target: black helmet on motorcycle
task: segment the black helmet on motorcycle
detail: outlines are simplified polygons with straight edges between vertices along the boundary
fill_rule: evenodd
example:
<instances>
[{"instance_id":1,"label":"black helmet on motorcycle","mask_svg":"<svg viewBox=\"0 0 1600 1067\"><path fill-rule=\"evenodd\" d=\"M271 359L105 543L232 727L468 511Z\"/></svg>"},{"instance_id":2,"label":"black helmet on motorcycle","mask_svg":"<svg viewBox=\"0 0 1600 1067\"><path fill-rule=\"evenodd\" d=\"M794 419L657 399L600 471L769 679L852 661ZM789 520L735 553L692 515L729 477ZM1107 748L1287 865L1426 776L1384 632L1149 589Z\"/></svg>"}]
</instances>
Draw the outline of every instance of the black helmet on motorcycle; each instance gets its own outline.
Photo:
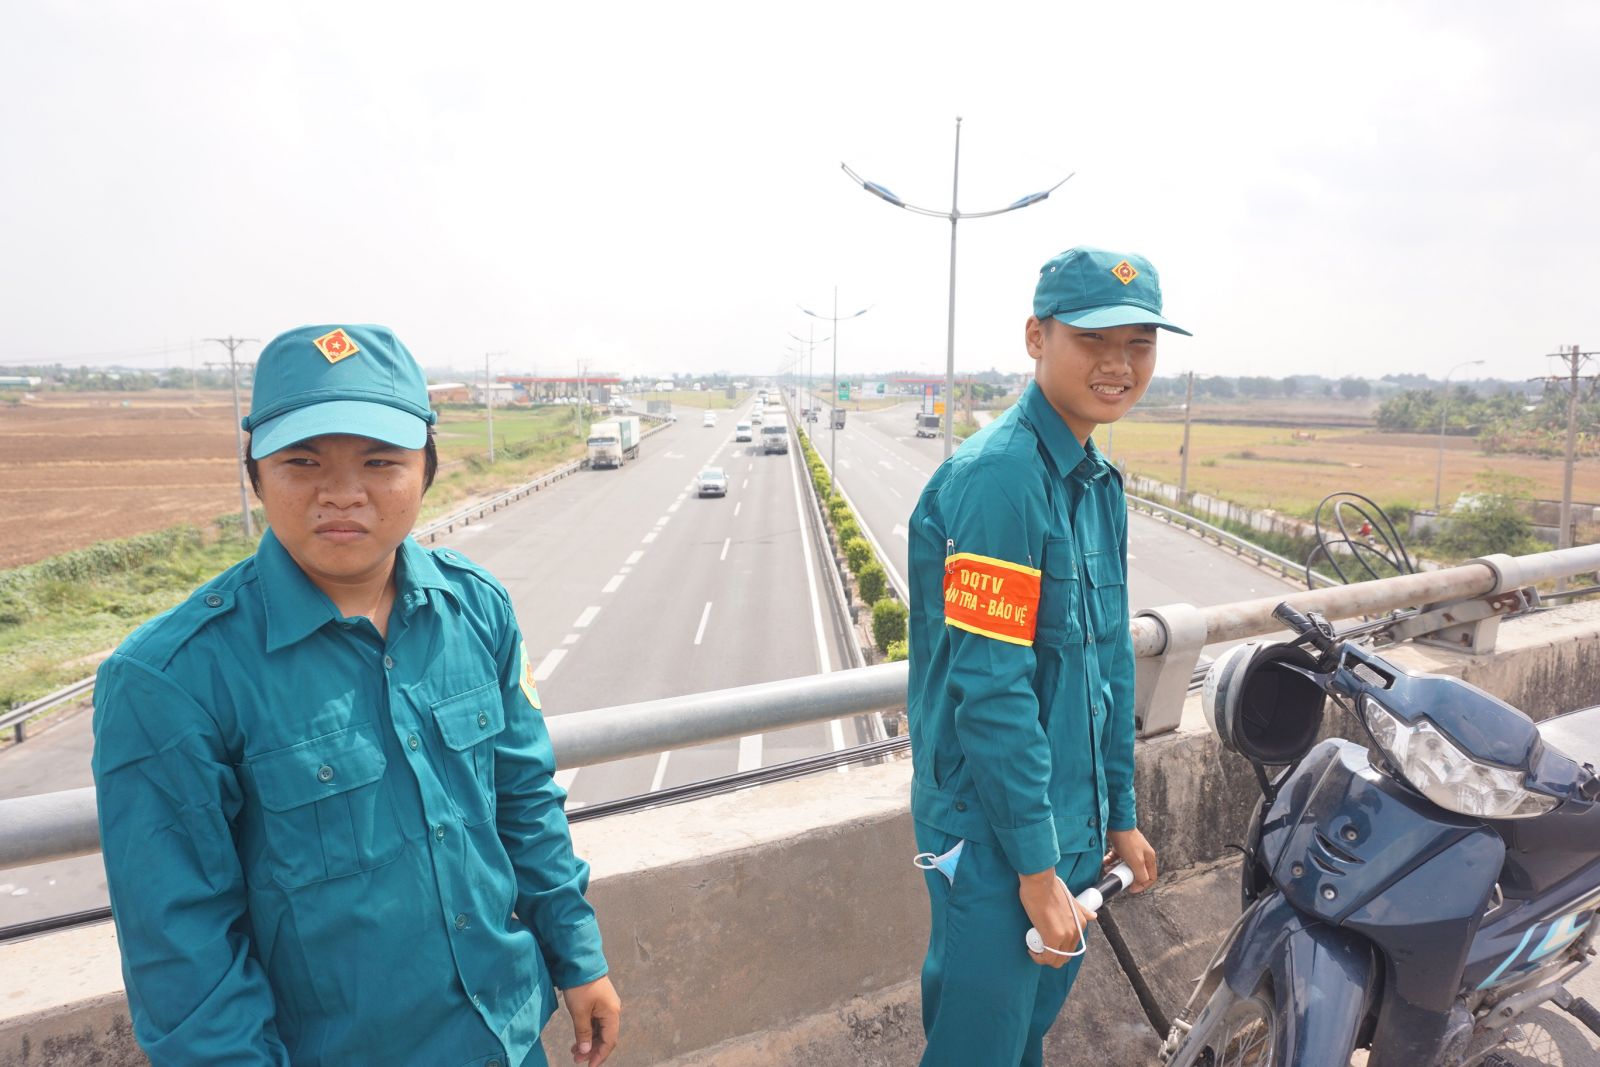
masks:
<instances>
[{"instance_id":1,"label":"black helmet on motorcycle","mask_svg":"<svg viewBox=\"0 0 1600 1067\"><path fill-rule=\"evenodd\" d=\"M1255 762L1281 766L1299 761L1315 743L1322 724L1325 695L1320 685L1288 666L1316 672L1316 657L1298 644L1251 642L1228 649L1210 666L1201 698L1208 723L1226 748Z\"/></svg>"}]
</instances>

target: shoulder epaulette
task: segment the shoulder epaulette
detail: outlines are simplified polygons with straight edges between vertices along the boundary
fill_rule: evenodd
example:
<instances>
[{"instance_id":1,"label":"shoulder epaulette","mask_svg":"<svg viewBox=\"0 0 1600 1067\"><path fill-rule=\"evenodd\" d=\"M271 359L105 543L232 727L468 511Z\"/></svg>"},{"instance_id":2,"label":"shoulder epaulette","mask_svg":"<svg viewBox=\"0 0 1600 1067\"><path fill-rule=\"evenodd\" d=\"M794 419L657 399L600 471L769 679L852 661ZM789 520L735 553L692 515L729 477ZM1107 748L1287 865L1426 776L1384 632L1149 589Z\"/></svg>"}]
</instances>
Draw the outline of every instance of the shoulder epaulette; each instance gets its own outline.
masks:
<instances>
[{"instance_id":1,"label":"shoulder epaulette","mask_svg":"<svg viewBox=\"0 0 1600 1067\"><path fill-rule=\"evenodd\" d=\"M255 580L254 560L250 557L236 564L198 588L183 602L144 623L125 639L116 651L120 654L138 660L158 670L164 670L182 647L205 627L231 613L241 589Z\"/></svg>"}]
</instances>

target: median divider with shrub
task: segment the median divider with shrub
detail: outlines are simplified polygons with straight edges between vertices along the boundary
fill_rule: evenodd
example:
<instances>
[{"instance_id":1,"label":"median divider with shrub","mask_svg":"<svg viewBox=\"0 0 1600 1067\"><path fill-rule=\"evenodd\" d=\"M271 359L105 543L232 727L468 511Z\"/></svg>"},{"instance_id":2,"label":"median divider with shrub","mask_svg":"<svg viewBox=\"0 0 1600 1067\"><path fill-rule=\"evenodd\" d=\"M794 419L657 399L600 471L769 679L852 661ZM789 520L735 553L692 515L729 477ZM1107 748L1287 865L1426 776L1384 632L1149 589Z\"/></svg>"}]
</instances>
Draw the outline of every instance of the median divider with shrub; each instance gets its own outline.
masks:
<instances>
[{"instance_id":1,"label":"median divider with shrub","mask_svg":"<svg viewBox=\"0 0 1600 1067\"><path fill-rule=\"evenodd\" d=\"M834 488L831 476L811 443L808 432L799 435L803 457L825 514L837 561L842 557L841 576L848 592L853 588L856 598L871 609L870 620L857 620L859 640L874 658L891 662L906 658L908 606L892 596L887 578L886 561L878 559L872 545L863 535L859 520L846 500ZM860 632L860 626L870 627L866 633Z\"/></svg>"}]
</instances>

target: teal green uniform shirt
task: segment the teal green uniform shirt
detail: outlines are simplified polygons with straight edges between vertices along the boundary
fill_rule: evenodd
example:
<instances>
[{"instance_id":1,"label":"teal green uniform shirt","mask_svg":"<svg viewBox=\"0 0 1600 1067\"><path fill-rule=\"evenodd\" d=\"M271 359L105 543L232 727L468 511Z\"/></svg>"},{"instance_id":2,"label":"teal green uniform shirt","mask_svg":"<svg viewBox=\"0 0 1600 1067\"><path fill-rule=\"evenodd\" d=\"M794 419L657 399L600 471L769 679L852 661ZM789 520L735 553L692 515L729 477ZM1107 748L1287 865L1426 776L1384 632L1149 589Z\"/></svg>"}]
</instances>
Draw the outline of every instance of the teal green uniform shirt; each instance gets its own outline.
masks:
<instances>
[{"instance_id":1,"label":"teal green uniform shirt","mask_svg":"<svg viewBox=\"0 0 1600 1067\"><path fill-rule=\"evenodd\" d=\"M1081 445L1032 382L1018 403L969 440L934 473L919 498L910 522L909 719L914 768L912 811L918 821L963 838L997 845L1018 874L1054 868L1063 854L1104 848L1106 831L1135 828L1133 745L1134 664L1126 595L1127 517L1121 478L1092 445Z\"/></svg>"},{"instance_id":2,"label":"teal green uniform shirt","mask_svg":"<svg viewBox=\"0 0 1600 1067\"><path fill-rule=\"evenodd\" d=\"M607 973L594 913L584 897L589 869L573 853L552 751L512 605L499 582L452 550L426 551L409 538L397 552L397 593L385 641L367 619L344 619L268 531L255 554L200 588L183 604L136 630L100 669L95 694L95 774L104 856L135 1035L156 1065L355 1064L501 1065L544 1064L537 1037L556 1005L555 992Z\"/></svg>"}]
</instances>

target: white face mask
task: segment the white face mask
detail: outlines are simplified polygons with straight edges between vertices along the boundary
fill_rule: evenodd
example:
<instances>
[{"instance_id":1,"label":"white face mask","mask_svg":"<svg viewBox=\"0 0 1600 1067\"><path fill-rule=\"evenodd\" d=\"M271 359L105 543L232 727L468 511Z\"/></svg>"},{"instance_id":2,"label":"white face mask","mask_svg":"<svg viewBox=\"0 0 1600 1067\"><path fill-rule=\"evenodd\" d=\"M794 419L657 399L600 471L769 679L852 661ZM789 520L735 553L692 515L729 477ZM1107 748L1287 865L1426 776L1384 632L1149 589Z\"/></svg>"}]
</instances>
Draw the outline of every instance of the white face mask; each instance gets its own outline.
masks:
<instances>
[{"instance_id":1,"label":"white face mask","mask_svg":"<svg viewBox=\"0 0 1600 1067\"><path fill-rule=\"evenodd\" d=\"M955 845L942 855L936 855L930 852L919 853L913 859L913 864L923 870L937 870L946 877L948 882L953 885L957 868L965 843L965 839L957 841Z\"/></svg>"}]
</instances>

